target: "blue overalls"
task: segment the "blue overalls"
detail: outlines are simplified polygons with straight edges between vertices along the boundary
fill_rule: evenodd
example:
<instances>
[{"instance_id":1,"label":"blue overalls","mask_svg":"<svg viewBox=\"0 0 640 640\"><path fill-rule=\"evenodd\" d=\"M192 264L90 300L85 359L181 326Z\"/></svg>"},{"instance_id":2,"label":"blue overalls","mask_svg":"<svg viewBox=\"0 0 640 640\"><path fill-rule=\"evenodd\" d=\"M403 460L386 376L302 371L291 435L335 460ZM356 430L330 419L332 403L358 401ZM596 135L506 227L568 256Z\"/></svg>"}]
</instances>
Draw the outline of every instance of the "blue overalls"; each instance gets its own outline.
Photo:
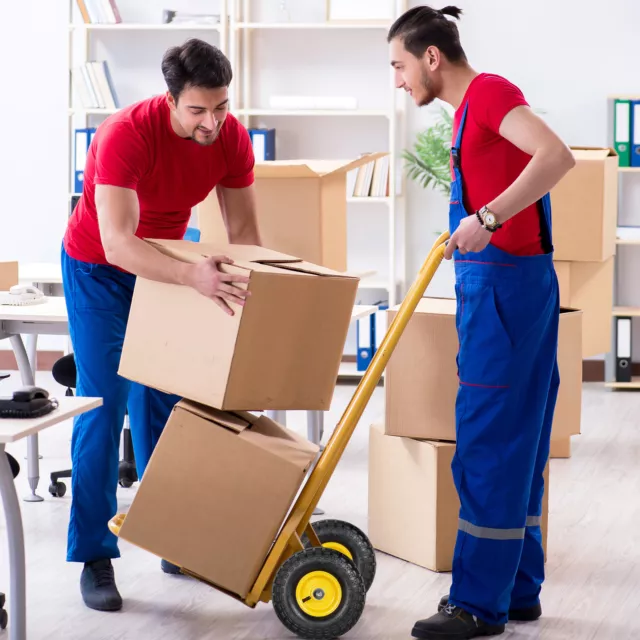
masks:
<instances>
[{"instance_id":1,"label":"blue overalls","mask_svg":"<svg viewBox=\"0 0 640 640\"><path fill-rule=\"evenodd\" d=\"M544 485L543 474L550 451L550 436L559 383L557 352L559 316L559 289L552 259L550 198L548 194L538 203L541 213L542 240L546 253L534 256L513 256L490 244L478 253L454 253L456 281L459 389L456 401L456 450L451 467L461 504L458 533L455 548L449 601L490 624L506 623L509 609L527 608L537 605L545 571L540 525ZM452 152L454 170L449 217L451 235L468 213L465 209L460 159L462 138L468 107L467 103Z\"/></svg>"},{"instance_id":2,"label":"blue overalls","mask_svg":"<svg viewBox=\"0 0 640 640\"><path fill-rule=\"evenodd\" d=\"M63 248L61 256L64 290L69 319L69 330L74 350L77 373L77 396L103 397L103 406L75 418L72 439L72 502L68 534L67 561L85 562L120 557L116 536L108 530L108 522L116 513L120 438L125 414L128 409L138 477L141 478L170 413L179 397L162 393L124 379L117 374L136 277L109 266L80 262L70 257Z\"/></svg>"}]
</instances>

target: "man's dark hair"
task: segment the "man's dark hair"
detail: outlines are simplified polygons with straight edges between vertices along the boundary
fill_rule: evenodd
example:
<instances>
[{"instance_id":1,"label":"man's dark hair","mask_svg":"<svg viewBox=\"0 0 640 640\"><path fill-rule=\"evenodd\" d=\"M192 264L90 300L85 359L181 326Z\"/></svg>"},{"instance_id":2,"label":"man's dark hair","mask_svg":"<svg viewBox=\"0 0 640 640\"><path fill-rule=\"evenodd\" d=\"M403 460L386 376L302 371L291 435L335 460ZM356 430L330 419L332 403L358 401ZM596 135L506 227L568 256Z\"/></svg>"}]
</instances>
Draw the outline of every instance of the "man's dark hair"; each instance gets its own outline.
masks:
<instances>
[{"instance_id":1,"label":"man's dark hair","mask_svg":"<svg viewBox=\"0 0 640 640\"><path fill-rule=\"evenodd\" d=\"M227 57L216 47L199 39L194 38L189 40L180 46L175 46L167 50L163 58L161 67L163 75L169 91L176 101L187 86L214 89L230 86L232 78L232 72L231 65Z\"/></svg>"},{"instance_id":2,"label":"man's dark hair","mask_svg":"<svg viewBox=\"0 0 640 640\"><path fill-rule=\"evenodd\" d=\"M466 55L461 45L458 29L454 22L448 19L447 15L457 19L462 15L462 10L454 6L448 6L440 10L435 9L428 6L419 6L409 10L397 19L391 27L388 34L388 43L397 38L402 40L406 50L417 58L422 58L427 48L431 46L437 47L446 57L449 61L454 63L466 60Z\"/></svg>"}]
</instances>

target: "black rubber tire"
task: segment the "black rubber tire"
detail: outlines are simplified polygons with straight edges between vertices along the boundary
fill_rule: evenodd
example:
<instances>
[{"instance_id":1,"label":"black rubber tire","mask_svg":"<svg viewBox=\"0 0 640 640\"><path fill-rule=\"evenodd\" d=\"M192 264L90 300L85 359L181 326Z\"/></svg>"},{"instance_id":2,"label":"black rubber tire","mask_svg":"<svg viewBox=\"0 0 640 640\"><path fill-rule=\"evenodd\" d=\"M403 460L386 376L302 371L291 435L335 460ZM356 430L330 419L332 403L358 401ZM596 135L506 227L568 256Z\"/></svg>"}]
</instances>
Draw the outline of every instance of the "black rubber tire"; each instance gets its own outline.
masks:
<instances>
[{"instance_id":1,"label":"black rubber tire","mask_svg":"<svg viewBox=\"0 0 640 640\"><path fill-rule=\"evenodd\" d=\"M311 524L321 543L335 542L345 546L351 554L354 562L362 577L367 591L371 588L376 574L377 564L375 551L367 536L357 527L350 523L338 520L323 520ZM312 546L305 533L302 540L306 549Z\"/></svg>"},{"instance_id":2,"label":"black rubber tire","mask_svg":"<svg viewBox=\"0 0 640 640\"><path fill-rule=\"evenodd\" d=\"M1 611L0 609L0 629L4 630L5 629L7 628L8 624L8 614L6 610L2 609Z\"/></svg>"},{"instance_id":3,"label":"black rubber tire","mask_svg":"<svg viewBox=\"0 0 640 640\"><path fill-rule=\"evenodd\" d=\"M343 554L323 547L306 549L295 554L282 564L275 576L272 592L272 603L277 616L287 629L300 638L312 640L330 640L346 634L357 624L364 610L366 598L366 591L363 580L353 562ZM336 610L325 617L312 617L300 609L296 597L296 589L299 582L306 574L316 571L327 572L337 580L342 590L342 599Z\"/></svg>"},{"instance_id":4,"label":"black rubber tire","mask_svg":"<svg viewBox=\"0 0 640 640\"><path fill-rule=\"evenodd\" d=\"M124 488L129 488L133 486L133 482L127 477L121 477L119 480L119 485Z\"/></svg>"},{"instance_id":5,"label":"black rubber tire","mask_svg":"<svg viewBox=\"0 0 640 640\"><path fill-rule=\"evenodd\" d=\"M66 484L60 481L50 484L49 488L49 492L53 497L57 497L59 498L63 497L66 493Z\"/></svg>"}]
</instances>

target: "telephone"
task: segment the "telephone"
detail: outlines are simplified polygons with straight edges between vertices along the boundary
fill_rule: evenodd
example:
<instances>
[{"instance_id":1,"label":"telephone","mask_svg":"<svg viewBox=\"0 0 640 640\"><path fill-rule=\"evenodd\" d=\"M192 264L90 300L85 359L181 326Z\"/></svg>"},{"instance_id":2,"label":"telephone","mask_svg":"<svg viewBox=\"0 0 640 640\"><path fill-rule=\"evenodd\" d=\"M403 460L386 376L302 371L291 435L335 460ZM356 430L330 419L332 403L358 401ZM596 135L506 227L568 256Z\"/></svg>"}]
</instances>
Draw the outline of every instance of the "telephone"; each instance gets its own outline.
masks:
<instances>
[{"instance_id":1,"label":"telephone","mask_svg":"<svg viewBox=\"0 0 640 640\"><path fill-rule=\"evenodd\" d=\"M3 305L20 306L44 303L46 300L44 293L35 287L22 285L13 285L8 291L0 292L0 304Z\"/></svg>"},{"instance_id":2,"label":"telephone","mask_svg":"<svg viewBox=\"0 0 640 640\"><path fill-rule=\"evenodd\" d=\"M34 386L25 386L14 391L11 397L0 397L0 418L34 418L43 416L49 413L58 407L58 401L54 398L49 398L49 392L42 388Z\"/></svg>"}]
</instances>

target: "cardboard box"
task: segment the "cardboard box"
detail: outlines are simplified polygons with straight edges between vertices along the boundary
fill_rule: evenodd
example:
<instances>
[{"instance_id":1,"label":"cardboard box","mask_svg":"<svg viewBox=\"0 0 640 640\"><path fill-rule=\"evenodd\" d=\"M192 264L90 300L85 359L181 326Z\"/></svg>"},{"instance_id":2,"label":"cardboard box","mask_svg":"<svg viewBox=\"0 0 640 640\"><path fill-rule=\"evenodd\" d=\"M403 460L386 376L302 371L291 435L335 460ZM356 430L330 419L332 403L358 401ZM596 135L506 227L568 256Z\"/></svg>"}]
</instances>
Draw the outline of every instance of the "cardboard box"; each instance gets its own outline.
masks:
<instances>
[{"instance_id":1,"label":"cardboard box","mask_svg":"<svg viewBox=\"0 0 640 640\"><path fill-rule=\"evenodd\" d=\"M274 250L297 256L304 260L339 271L347 271L347 218L346 177L348 172L388 154L381 152L366 155L354 160L290 160L259 162L255 166L255 182L259 227L263 245ZM214 189L197 208L202 242L228 243L226 230L223 223L216 191Z\"/></svg>"},{"instance_id":2,"label":"cardboard box","mask_svg":"<svg viewBox=\"0 0 640 640\"><path fill-rule=\"evenodd\" d=\"M384 435L384 425L378 423L370 426L368 507L369 513L368 535L375 549L439 573L451 570L459 519L460 502L453 480L451 464L456 444ZM546 556L548 529L548 506L549 464L545 471L545 489L541 525L544 551Z\"/></svg>"},{"instance_id":3,"label":"cardboard box","mask_svg":"<svg viewBox=\"0 0 640 640\"><path fill-rule=\"evenodd\" d=\"M459 346L455 324L456 302L452 299L423 298L419 303L387 365L385 379L385 426L387 435L435 440L455 441L455 402L459 385L456 361ZM552 430L552 437L566 437L580 433L582 384L581 324L583 315L581 311L562 308L560 319L558 358L561 382ZM399 305L388 311L388 322L392 322Z\"/></svg>"},{"instance_id":4,"label":"cardboard box","mask_svg":"<svg viewBox=\"0 0 640 640\"><path fill-rule=\"evenodd\" d=\"M583 359L611 352L612 328L612 313L614 298L614 278L615 256L602 262L569 262L555 261L554 264L559 281L561 305L583 310L582 349Z\"/></svg>"},{"instance_id":5,"label":"cardboard box","mask_svg":"<svg viewBox=\"0 0 640 640\"><path fill-rule=\"evenodd\" d=\"M156 247L175 258L194 262L207 256L227 254L236 264L221 266L225 271L249 276L251 295L243 308L234 304L235 316L227 315L211 300L189 287L137 279L118 373L128 379L210 406L226 410L328 410L331 404L357 291L358 279L260 247L232 245L218 247L183 241L149 241Z\"/></svg>"},{"instance_id":6,"label":"cardboard box","mask_svg":"<svg viewBox=\"0 0 640 640\"><path fill-rule=\"evenodd\" d=\"M13 286L19 284L19 265L17 261L10 261L6 262L0 262L0 291L8 291Z\"/></svg>"},{"instance_id":7,"label":"cardboard box","mask_svg":"<svg viewBox=\"0 0 640 640\"><path fill-rule=\"evenodd\" d=\"M120 537L189 571L233 595L245 597L251 589L303 482L305 475L318 451L316 446L264 416L257 417L246 412L226 413L182 400L174 409L155 449L120 531Z\"/></svg>"},{"instance_id":8,"label":"cardboard box","mask_svg":"<svg viewBox=\"0 0 640 640\"><path fill-rule=\"evenodd\" d=\"M569 261L604 261L616 253L616 235L618 196L618 157L615 151L609 148L571 147L577 163L552 190L551 195L554 253L556 260Z\"/></svg>"},{"instance_id":9,"label":"cardboard box","mask_svg":"<svg viewBox=\"0 0 640 640\"><path fill-rule=\"evenodd\" d=\"M550 454L550 458L554 458L567 459L571 457L571 436L566 436L551 440Z\"/></svg>"}]
</instances>

